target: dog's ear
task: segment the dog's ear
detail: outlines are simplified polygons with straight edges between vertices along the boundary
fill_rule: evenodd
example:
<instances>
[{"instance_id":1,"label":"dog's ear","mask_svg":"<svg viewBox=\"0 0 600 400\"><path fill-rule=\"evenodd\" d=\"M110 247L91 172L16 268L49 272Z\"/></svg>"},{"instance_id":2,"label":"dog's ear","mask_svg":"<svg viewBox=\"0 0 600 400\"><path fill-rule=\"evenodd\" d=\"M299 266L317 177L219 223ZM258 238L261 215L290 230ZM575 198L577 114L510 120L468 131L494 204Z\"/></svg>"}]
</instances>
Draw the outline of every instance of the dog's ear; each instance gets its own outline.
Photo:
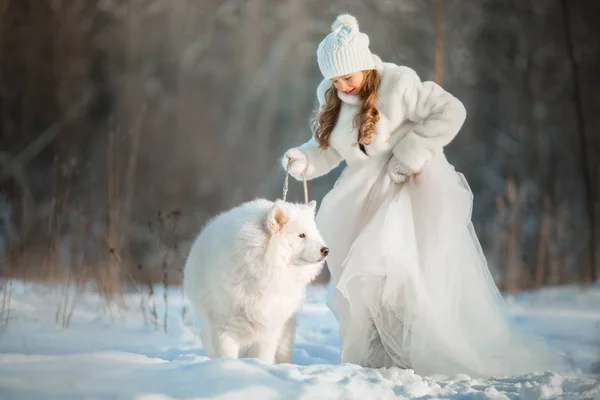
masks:
<instances>
[{"instance_id":1,"label":"dog's ear","mask_svg":"<svg viewBox=\"0 0 600 400\"><path fill-rule=\"evenodd\" d=\"M317 205L317 202L314 200L313 200L309 202L307 206L313 213L314 214L315 214Z\"/></svg>"},{"instance_id":2,"label":"dog's ear","mask_svg":"<svg viewBox=\"0 0 600 400\"><path fill-rule=\"evenodd\" d=\"M287 212L283 206L279 204L274 204L272 208L269 211L267 215L267 219L266 223L268 228L271 233L274 233L280 230L289 219Z\"/></svg>"}]
</instances>

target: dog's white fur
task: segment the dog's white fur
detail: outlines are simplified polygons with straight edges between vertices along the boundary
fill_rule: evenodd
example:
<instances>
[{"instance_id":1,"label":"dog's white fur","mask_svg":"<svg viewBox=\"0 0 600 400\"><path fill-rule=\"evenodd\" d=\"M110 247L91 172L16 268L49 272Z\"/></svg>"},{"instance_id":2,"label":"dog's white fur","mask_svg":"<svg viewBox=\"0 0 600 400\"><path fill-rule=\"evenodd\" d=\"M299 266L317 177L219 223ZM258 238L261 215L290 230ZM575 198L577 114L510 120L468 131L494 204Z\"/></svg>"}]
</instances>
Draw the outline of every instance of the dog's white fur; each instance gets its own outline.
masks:
<instances>
[{"instance_id":1,"label":"dog's white fur","mask_svg":"<svg viewBox=\"0 0 600 400\"><path fill-rule=\"evenodd\" d=\"M202 342L210 357L243 357L258 358L268 363L277 362L290 363L295 331L295 314L303 303L307 284L315 278L321 269L327 254L326 245L318 231L314 220L316 204L313 200L307 205L258 199L240 205L214 217L199 234L192 246L184 270L184 291L193 308L195 320L200 329Z\"/></svg>"}]
</instances>

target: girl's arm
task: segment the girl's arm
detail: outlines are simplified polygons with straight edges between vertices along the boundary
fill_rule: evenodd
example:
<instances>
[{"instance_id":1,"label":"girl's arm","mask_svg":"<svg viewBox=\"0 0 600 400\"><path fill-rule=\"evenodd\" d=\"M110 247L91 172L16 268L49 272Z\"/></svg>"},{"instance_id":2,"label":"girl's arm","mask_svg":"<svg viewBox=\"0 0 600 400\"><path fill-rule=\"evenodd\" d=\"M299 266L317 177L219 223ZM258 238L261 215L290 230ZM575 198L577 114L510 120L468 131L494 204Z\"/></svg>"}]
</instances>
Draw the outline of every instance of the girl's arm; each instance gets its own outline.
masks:
<instances>
[{"instance_id":1,"label":"girl's arm","mask_svg":"<svg viewBox=\"0 0 600 400\"><path fill-rule=\"evenodd\" d=\"M287 151L296 150L292 153L294 159L298 154L301 158L294 166L290 173L293 177L299 180L301 179L300 173L304 172L307 180L316 178L325 175L337 166L342 160L340 154L331 146L324 150L320 149L317 140L312 136L307 142L296 148ZM316 90L317 99L320 107L324 106L326 102L325 95L327 91L332 87L332 82L328 79L323 79L318 86ZM286 170L288 160L286 152L281 161L284 168Z\"/></svg>"},{"instance_id":2,"label":"girl's arm","mask_svg":"<svg viewBox=\"0 0 600 400\"><path fill-rule=\"evenodd\" d=\"M336 167L340 163L342 159L338 152L331 146L324 150L319 148L318 142L312 136L311 139L300 146L293 149L288 150L281 160L284 169L287 169L288 157L288 152L291 152L290 156L298 160L298 165L301 167L289 172L296 179L301 180L300 174L304 172L307 180L316 178L326 174Z\"/></svg>"},{"instance_id":3,"label":"girl's arm","mask_svg":"<svg viewBox=\"0 0 600 400\"><path fill-rule=\"evenodd\" d=\"M420 171L424 164L428 161L454 138L462 126L466 118L466 110L462 102L435 83L430 81L422 82L414 70L406 67L399 67L397 86L395 88L394 98L397 103L394 107L400 107L404 112L405 117L416 124L414 128L395 145L392 151L394 156L414 172Z\"/></svg>"}]
</instances>

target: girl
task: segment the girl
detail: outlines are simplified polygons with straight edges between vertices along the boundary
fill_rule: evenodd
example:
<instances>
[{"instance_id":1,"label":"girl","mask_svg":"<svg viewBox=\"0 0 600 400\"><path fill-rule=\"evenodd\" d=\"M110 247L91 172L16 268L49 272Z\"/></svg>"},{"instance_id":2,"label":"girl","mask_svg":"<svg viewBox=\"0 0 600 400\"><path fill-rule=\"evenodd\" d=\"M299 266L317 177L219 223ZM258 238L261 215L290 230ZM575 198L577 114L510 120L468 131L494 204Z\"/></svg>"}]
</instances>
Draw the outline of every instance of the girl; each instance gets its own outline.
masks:
<instances>
[{"instance_id":1,"label":"girl","mask_svg":"<svg viewBox=\"0 0 600 400\"><path fill-rule=\"evenodd\" d=\"M459 131L466 117L465 108L460 101L433 82L422 82L412 69L383 61L369 51L369 37L360 31L355 17L345 14L338 17L332 26L332 31L317 47L318 64L324 79L316 89L320 107L312 125L314 136L301 146L288 150L282 160L284 167L298 180L303 172L307 180L327 174L344 159L347 165L334 187L324 198L316 218L319 229L330 248L328 263L331 275L328 304L339 320L342 345L341 361L371 367L408 367L420 374L469 374L473 376L511 375L537 371L567 369L561 360L549 352L541 341L520 332L510 321L502 298L491 276L471 223L472 194L463 176L447 162L443 150Z\"/></svg>"}]
</instances>

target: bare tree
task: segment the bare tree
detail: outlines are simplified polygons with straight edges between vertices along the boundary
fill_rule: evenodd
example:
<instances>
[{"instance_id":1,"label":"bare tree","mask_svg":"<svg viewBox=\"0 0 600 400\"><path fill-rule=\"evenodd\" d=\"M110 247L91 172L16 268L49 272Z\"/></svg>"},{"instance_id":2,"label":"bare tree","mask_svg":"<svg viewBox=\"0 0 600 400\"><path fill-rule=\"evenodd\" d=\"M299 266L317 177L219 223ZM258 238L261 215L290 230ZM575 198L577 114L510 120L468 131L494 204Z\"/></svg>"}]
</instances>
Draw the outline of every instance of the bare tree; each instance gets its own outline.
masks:
<instances>
[{"instance_id":1,"label":"bare tree","mask_svg":"<svg viewBox=\"0 0 600 400\"><path fill-rule=\"evenodd\" d=\"M435 82L442 85L443 75L443 12L441 2L441 0L434 0L435 28Z\"/></svg>"},{"instance_id":2,"label":"bare tree","mask_svg":"<svg viewBox=\"0 0 600 400\"><path fill-rule=\"evenodd\" d=\"M563 17L563 26L568 53L571 66L572 86L572 98L575 108L577 129L577 133L579 137L579 156L581 172L583 179L585 191L586 206L589 217L589 229L588 250L589 254L587 271L584 279L588 282L593 282L598 278L597 274L596 245L597 224L594 194L591 169L588 154L588 142L586 136L586 123L584 115L583 108L580 84L580 77L578 64L574 52L574 45L572 36L571 19L568 2L565 0L560 0Z\"/></svg>"}]
</instances>

